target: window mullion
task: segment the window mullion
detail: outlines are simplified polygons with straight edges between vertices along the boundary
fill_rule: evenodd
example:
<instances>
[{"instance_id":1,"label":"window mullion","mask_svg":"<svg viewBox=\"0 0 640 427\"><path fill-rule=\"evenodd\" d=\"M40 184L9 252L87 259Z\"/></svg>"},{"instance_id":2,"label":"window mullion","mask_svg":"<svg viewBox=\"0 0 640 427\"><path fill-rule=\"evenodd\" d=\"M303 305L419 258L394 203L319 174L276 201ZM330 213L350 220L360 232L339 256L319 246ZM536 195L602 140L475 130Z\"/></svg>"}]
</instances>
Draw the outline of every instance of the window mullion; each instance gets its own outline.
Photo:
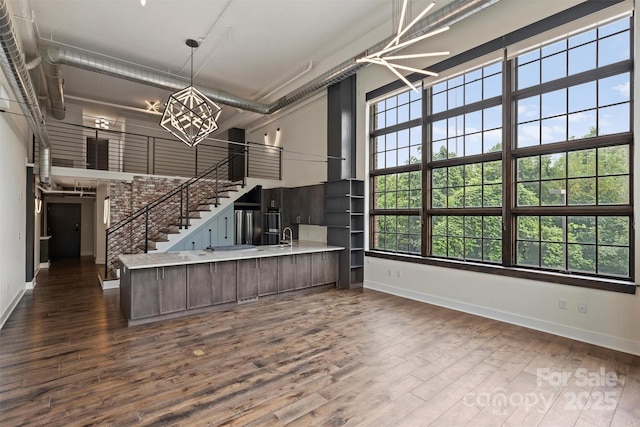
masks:
<instances>
[{"instance_id":1,"label":"window mullion","mask_svg":"<svg viewBox=\"0 0 640 427\"><path fill-rule=\"evenodd\" d=\"M512 81L515 73L513 73L514 65L512 60L506 60L506 50L504 51L505 59L503 63L503 133L502 156L503 175L502 176L503 187L502 218L503 227L502 234L502 265L509 267L513 265L513 251L515 243L514 226L514 218L511 210L515 203L513 199L515 196L515 179L513 175L514 165L514 161L512 158L512 152L513 142L512 138L515 119L512 114L513 101L512 96L512 90L515 86L515 82Z\"/></svg>"},{"instance_id":2,"label":"window mullion","mask_svg":"<svg viewBox=\"0 0 640 427\"><path fill-rule=\"evenodd\" d=\"M432 236L431 229L431 216L426 213L431 207L431 170L428 166L431 161L432 148L431 143L432 139L431 126L431 120L422 119L422 194L421 231L423 238L421 244L421 256L427 256L431 254L431 240ZM422 117L425 118L429 117L431 113L431 106L430 99L433 91L431 87L424 89L422 96Z\"/></svg>"}]
</instances>

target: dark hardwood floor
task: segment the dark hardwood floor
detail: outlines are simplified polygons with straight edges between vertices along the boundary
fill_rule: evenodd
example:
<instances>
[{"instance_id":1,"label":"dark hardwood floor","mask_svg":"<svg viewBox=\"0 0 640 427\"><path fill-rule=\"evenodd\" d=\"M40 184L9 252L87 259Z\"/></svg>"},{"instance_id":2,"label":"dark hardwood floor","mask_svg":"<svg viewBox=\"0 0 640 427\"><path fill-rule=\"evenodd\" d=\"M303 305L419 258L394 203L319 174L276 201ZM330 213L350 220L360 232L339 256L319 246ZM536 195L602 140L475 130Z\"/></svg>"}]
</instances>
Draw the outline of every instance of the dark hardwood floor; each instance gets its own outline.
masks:
<instances>
[{"instance_id":1,"label":"dark hardwood floor","mask_svg":"<svg viewBox=\"0 0 640 427\"><path fill-rule=\"evenodd\" d=\"M26 294L0 333L0 426L36 425L47 426L86 425L290 425L441 426L609 426L640 426L640 357L631 355L479 317L367 290L357 292L323 288L313 292L282 294L225 311L127 328L118 306L118 290L101 291L93 262L57 261L37 276L38 287Z\"/></svg>"}]
</instances>

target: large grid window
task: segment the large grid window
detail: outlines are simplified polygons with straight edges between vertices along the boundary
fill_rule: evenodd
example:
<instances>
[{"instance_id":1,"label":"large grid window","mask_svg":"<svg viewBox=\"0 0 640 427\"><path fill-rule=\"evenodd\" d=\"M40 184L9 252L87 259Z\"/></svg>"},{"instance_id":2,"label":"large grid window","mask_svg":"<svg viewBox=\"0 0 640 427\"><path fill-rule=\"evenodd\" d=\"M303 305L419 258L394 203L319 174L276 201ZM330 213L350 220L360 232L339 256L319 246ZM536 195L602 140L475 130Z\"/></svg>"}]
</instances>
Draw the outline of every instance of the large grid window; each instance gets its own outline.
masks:
<instances>
[{"instance_id":1,"label":"large grid window","mask_svg":"<svg viewBox=\"0 0 640 427\"><path fill-rule=\"evenodd\" d=\"M475 163L439 168L433 168L432 173L432 195L431 207L436 208L500 207L502 203L502 161L491 161L493 162Z\"/></svg>"},{"instance_id":2,"label":"large grid window","mask_svg":"<svg viewBox=\"0 0 640 427\"><path fill-rule=\"evenodd\" d=\"M371 192L372 233L371 248L400 253L420 254L422 243L421 220L422 194L422 176L421 171L423 139L422 134L422 103L421 92L405 91L376 103L371 112L372 131L371 170L372 179Z\"/></svg>"},{"instance_id":3,"label":"large grid window","mask_svg":"<svg viewBox=\"0 0 640 427\"><path fill-rule=\"evenodd\" d=\"M476 261L482 261L494 263L500 262L502 255L501 243L502 229L502 221L500 216L432 216L432 255L437 256Z\"/></svg>"},{"instance_id":4,"label":"large grid window","mask_svg":"<svg viewBox=\"0 0 640 427\"><path fill-rule=\"evenodd\" d=\"M517 264L548 269L625 277L629 276L630 243L629 238L629 218L625 216L519 216L517 226Z\"/></svg>"},{"instance_id":5,"label":"large grid window","mask_svg":"<svg viewBox=\"0 0 640 427\"><path fill-rule=\"evenodd\" d=\"M430 249L426 250L430 256L463 260L496 263L502 259L500 211L502 204L502 143L503 139L502 124L502 62L497 62L452 78L436 85L426 92L431 94L430 114L427 118L431 137L430 146L431 157L428 161L430 197L426 212Z\"/></svg>"},{"instance_id":6,"label":"large grid window","mask_svg":"<svg viewBox=\"0 0 640 427\"><path fill-rule=\"evenodd\" d=\"M630 20L625 18L547 45L514 58L518 89L512 94L515 101L515 142L512 154L515 161L516 202L511 214L515 221L515 246L512 257L514 265L574 273L581 273L609 277L631 278L631 231L629 225L632 219L631 178L632 109L631 104L631 41Z\"/></svg>"},{"instance_id":7,"label":"large grid window","mask_svg":"<svg viewBox=\"0 0 640 427\"><path fill-rule=\"evenodd\" d=\"M544 44L510 59L475 68L424 89L419 117L411 114L416 97L409 92L378 102L372 107L371 155L371 248L386 252L419 254L428 259L454 260L476 266L497 264L503 267L518 267L518 272L528 271L564 273L569 279L577 276L633 280L633 106L632 91L633 71L631 19L627 17ZM399 105L410 106L400 114Z\"/></svg>"}]
</instances>

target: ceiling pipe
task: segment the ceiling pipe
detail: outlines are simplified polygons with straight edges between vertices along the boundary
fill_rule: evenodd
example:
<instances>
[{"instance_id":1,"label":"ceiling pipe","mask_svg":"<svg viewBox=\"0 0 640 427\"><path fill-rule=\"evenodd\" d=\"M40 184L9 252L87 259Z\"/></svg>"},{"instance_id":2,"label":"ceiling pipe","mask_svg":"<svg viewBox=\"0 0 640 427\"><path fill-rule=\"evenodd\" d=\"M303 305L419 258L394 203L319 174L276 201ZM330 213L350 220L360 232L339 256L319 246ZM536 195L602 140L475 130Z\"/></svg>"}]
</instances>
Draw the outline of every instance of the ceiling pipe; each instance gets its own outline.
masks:
<instances>
[{"instance_id":1,"label":"ceiling pipe","mask_svg":"<svg viewBox=\"0 0 640 427\"><path fill-rule=\"evenodd\" d=\"M42 150L46 151L50 149L49 137L46 130L44 118L30 77L25 63L25 59L18 45L9 10L6 0L0 0L0 66L15 96L21 99L19 105L32 131ZM40 181L46 184L50 183L50 173L51 159L49 155L40 155Z\"/></svg>"},{"instance_id":2,"label":"ceiling pipe","mask_svg":"<svg viewBox=\"0 0 640 427\"><path fill-rule=\"evenodd\" d=\"M148 70L108 58L94 56L83 51L66 47L50 48L44 50L42 55L46 62L53 64L63 64L171 91L181 90L188 84L188 80L171 75ZM270 114L301 100L314 93L346 79L369 65L365 63L356 63L357 56L340 64L270 104L266 104L232 95L223 91L198 87L212 101L247 111L265 115ZM403 39L413 38L443 26L450 26L501 0L456 0L419 21ZM364 54L381 50L395 37L390 37L367 50Z\"/></svg>"},{"instance_id":3,"label":"ceiling pipe","mask_svg":"<svg viewBox=\"0 0 640 427\"><path fill-rule=\"evenodd\" d=\"M65 116L64 91L64 84L61 67L60 65L50 64L42 60L39 32L37 26L34 12L30 10L27 1L21 2L21 12L22 16L30 15L31 19L22 18L23 25L19 26L20 39L22 43L22 49L27 61L27 69L31 71L32 80L38 82L35 88L40 95L46 96L47 102L46 108L48 114L59 120L63 120Z\"/></svg>"}]
</instances>

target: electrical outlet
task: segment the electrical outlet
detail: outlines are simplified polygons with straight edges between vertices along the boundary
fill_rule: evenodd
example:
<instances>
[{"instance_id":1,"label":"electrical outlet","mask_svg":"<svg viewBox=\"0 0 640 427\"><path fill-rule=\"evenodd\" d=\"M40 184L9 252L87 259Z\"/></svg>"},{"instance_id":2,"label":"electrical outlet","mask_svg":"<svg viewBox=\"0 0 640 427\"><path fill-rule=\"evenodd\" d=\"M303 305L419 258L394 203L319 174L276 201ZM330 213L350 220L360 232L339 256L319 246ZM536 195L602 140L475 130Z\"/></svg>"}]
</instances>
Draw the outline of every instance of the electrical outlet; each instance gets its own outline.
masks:
<instances>
[{"instance_id":1,"label":"electrical outlet","mask_svg":"<svg viewBox=\"0 0 640 427\"><path fill-rule=\"evenodd\" d=\"M371 261L369 257L366 257L366 263L369 264L371 263Z\"/></svg>"},{"instance_id":2,"label":"electrical outlet","mask_svg":"<svg viewBox=\"0 0 640 427\"><path fill-rule=\"evenodd\" d=\"M578 306L578 312L581 313L587 313L587 304L585 303L579 303Z\"/></svg>"},{"instance_id":3,"label":"electrical outlet","mask_svg":"<svg viewBox=\"0 0 640 427\"><path fill-rule=\"evenodd\" d=\"M401 277L401 272L398 270L396 270L396 277L399 278Z\"/></svg>"},{"instance_id":4,"label":"electrical outlet","mask_svg":"<svg viewBox=\"0 0 640 427\"><path fill-rule=\"evenodd\" d=\"M567 310L568 306L568 304L566 300L560 299L559 302L559 309L566 310Z\"/></svg>"},{"instance_id":5,"label":"electrical outlet","mask_svg":"<svg viewBox=\"0 0 640 427\"><path fill-rule=\"evenodd\" d=\"M388 276L391 276L392 274L392 273L391 269L388 269Z\"/></svg>"}]
</instances>

